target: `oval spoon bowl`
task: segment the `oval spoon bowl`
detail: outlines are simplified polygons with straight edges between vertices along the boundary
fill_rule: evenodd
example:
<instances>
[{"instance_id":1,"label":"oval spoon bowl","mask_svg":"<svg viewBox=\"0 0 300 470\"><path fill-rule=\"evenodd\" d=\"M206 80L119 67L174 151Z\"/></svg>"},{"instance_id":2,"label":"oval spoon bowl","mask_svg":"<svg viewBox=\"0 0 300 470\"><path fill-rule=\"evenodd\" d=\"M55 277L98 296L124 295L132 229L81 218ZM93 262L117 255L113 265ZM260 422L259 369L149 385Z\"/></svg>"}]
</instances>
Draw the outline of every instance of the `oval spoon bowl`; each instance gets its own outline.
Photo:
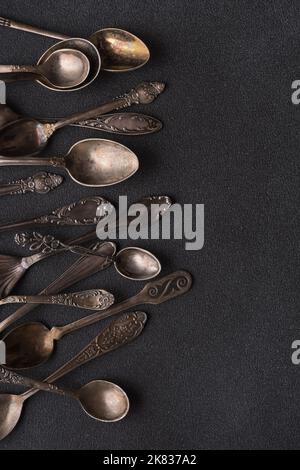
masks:
<instances>
[{"instance_id":1,"label":"oval spoon bowl","mask_svg":"<svg viewBox=\"0 0 300 470\"><path fill-rule=\"evenodd\" d=\"M100 55L96 47L89 41L85 39L79 38L72 38L56 43L45 52L38 61L38 65L44 64L49 58L52 53L61 49L72 49L80 52L86 56L89 62L89 72L86 78L82 83L78 85L68 89L68 91L74 91L79 90L87 86L93 82L99 74L101 66L101 60ZM60 91L67 91L58 87L55 87L45 80L44 83L40 80L37 80L38 83L51 90Z\"/></svg>"},{"instance_id":2,"label":"oval spoon bowl","mask_svg":"<svg viewBox=\"0 0 300 470\"><path fill-rule=\"evenodd\" d=\"M113 383L102 380L95 380L82 387L76 394L84 411L91 417L102 422L116 422L121 420L128 414L130 406L129 400L127 394L120 387Z\"/></svg>"},{"instance_id":3,"label":"oval spoon bowl","mask_svg":"<svg viewBox=\"0 0 300 470\"><path fill-rule=\"evenodd\" d=\"M66 167L72 179L76 182L88 187L99 187L110 186L124 181L132 176L139 169L139 161L136 155L129 149L123 145L113 141L104 139L85 139L72 146L65 159Z\"/></svg>"},{"instance_id":4,"label":"oval spoon bowl","mask_svg":"<svg viewBox=\"0 0 300 470\"><path fill-rule=\"evenodd\" d=\"M138 247L128 247L119 251L116 256L115 267L119 274L126 278L131 280L144 281L152 279L156 277L161 271L161 265L159 261L153 254L148 251Z\"/></svg>"},{"instance_id":5,"label":"oval spoon bowl","mask_svg":"<svg viewBox=\"0 0 300 470\"><path fill-rule=\"evenodd\" d=\"M97 31L90 36L90 40L101 52L101 56L104 70L111 72L124 72L138 69L146 64L150 58L150 52L148 48L141 39L131 33L130 32L115 28L108 28Z\"/></svg>"}]
</instances>

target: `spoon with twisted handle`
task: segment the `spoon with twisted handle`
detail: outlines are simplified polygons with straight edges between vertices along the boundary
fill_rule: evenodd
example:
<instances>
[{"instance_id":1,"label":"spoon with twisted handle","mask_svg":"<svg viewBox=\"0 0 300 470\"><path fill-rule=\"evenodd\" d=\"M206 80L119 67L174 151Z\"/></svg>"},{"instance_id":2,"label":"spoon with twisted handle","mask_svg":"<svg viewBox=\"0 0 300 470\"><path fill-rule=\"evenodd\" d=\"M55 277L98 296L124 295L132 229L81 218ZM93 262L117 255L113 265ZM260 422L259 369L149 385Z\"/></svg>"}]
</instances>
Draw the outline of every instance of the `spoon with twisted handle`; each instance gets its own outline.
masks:
<instances>
[{"instance_id":1,"label":"spoon with twisted handle","mask_svg":"<svg viewBox=\"0 0 300 470\"><path fill-rule=\"evenodd\" d=\"M49 330L43 323L37 322L24 324L17 327L10 331L3 339L6 346L6 364L9 368L16 369L23 369L37 366L48 360L54 350L54 343L67 334L71 333L109 317L125 311L130 308L146 304L160 304L184 294L189 291L192 285L192 277L187 271L177 271L156 281L147 283L143 289L136 295L122 302L115 304L108 309L102 312L97 312L72 323L59 327L53 327Z\"/></svg>"},{"instance_id":2,"label":"spoon with twisted handle","mask_svg":"<svg viewBox=\"0 0 300 470\"><path fill-rule=\"evenodd\" d=\"M122 72L131 71L141 67L147 63L150 57L150 53L148 48L138 37L127 31L116 28L107 28L96 31L88 38L97 48L101 55L102 65L102 69L111 72ZM6 18L0 17L0 26L7 27L44 36L61 40L65 40L70 37L62 34L49 31Z\"/></svg>"},{"instance_id":3,"label":"spoon with twisted handle","mask_svg":"<svg viewBox=\"0 0 300 470\"><path fill-rule=\"evenodd\" d=\"M29 244L29 249L33 252L36 248L40 249L44 252L50 252L53 250L68 250L73 253L82 255L83 254L100 257L104 257L113 264L117 272L122 276L128 279L136 281L144 281L149 280L157 276L161 271L161 264L154 254L146 250L139 247L127 247L117 252L111 257L104 255L103 252L88 249L79 245L68 245L49 235L44 236L36 232L35 231L32 235L24 233L15 237L16 242L23 247Z\"/></svg>"},{"instance_id":4,"label":"spoon with twisted handle","mask_svg":"<svg viewBox=\"0 0 300 470\"><path fill-rule=\"evenodd\" d=\"M125 314L117 320L112 322L97 335L85 348L69 361L46 379L50 385L75 369L92 360L127 344L140 335L144 328L147 318L145 312L134 312ZM87 413L95 418L107 417L112 418L124 415L125 408L121 403L117 402L118 406L114 407L114 414L109 407L109 401L105 400L105 396L101 383L99 388L94 389L94 385L87 385L75 393L81 401L81 405ZM39 391L36 387L20 395L6 394L0 394L0 440L4 439L7 435L11 433L19 421L23 406L26 400ZM90 400L95 394L99 396L99 400ZM114 389L111 391L113 396ZM104 402L100 399L103 398Z\"/></svg>"},{"instance_id":5,"label":"spoon with twisted handle","mask_svg":"<svg viewBox=\"0 0 300 470\"><path fill-rule=\"evenodd\" d=\"M4 299L0 300L0 305L16 303L33 304L45 304L66 306L80 308L80 309L97 310L104 310L111 306L114 302L114 296L105 290L97 289L74 293L66 293L54 295L50 295L22 296L10 296Z\"/></svg>"},{"instance_id":6,"label":"spoon with twisted handle","mask_svg":"<svg viewBox=\"0 0 300 470\"><path fill-rule=\"evenodd\" d=\"M8 296L17 283L31 266L49 257L69 250L69 248L58 248L57 250L53 248L54 249L44 251L25 257L20 257L4 255L0 255L0 297L4 297ZM143 198L137 202L142 210L144 211L144 216L151 216L151 224L158 222L163 215L167 213L172 204L172 202L169 196L150 196ZM92 241L97 238L96 230L94 230L72 240L68 240L66 244L75 245ZM114 226L116 230L120 227L127 227L135 217L133 216L122 218L116 218ZM152 218L153 211L152 210L155 205L158 209ZM112 254L105 250L104 255L108 256ZM105 267L110 266L107 263Z\"/></svg>"},{"instance_id":7,"label":"spoon with twisted handle","mask_svg":"<svg viewBox=\"0 0 300 470\"><path fill-rule=\"evenodd\" d=\"M42 123L33 118L25 117L9 123L0 129L0 154L5 157L16 157L36 155L46 146L49 139L55 131L66 126L80 121L94 118L100 115L131 106L133 104L149 104L153 102L159 94L163 92L165 85L160 82L144 82L122 96L93 109L80 113L75 114L55 122Z\"/></svg>"}]
</instances>

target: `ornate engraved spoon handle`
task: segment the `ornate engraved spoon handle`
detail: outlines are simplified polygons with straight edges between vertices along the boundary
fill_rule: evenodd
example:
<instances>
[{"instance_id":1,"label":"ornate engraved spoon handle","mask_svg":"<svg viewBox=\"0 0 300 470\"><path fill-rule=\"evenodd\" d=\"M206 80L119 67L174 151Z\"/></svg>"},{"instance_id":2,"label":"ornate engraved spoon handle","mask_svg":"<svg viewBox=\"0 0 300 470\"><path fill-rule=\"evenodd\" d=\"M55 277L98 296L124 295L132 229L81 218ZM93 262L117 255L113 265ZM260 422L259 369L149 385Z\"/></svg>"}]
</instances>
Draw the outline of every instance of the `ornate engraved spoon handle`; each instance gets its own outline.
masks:
<instances>
[{"instance_id":1,"label":"ornate engraved spoon handle","mask_svg":"<svg viewBox=\"0 0 300 470\"><path fill-rule=\"evenodd\" d=\"M38 254L53 255L62 251L69 251L75 254L95 256L104 258L109 261L114 262L114 257L108 257L103 254L99 251L83 247L84 246L70 245L66 244L50 235L46 235L44 236L37 232L33 232L32 234L27 233L17 234L15 237L15 242L20 246L25 247L29 245L29 250L32 251L41 250Z\"/></svg>"},{"instance_id":2,"label":"ornate engraved spoon handle","mask_svg":"<svg viewBox=\"0 0 300 470\"><path fill-rule=\"evenodd\" d=\"M15 303L21 303L61 305L92 310L104 310L109 307L114 303L114 296L105 290L92 290L74 293L68 293L53 295L20 296L10 296L4 299L0 300L0 305Z\"/></svg>"},{"instance_id":3,"label":"ornate engraved spoon handle","mask_svg":"<svg viewBox=\"0 0 300 470\"><path fill-rule=\"evenodd\" d=\"M155 281L147 283L143 289L136 295L124 301L114 305L105 311L92 314L74 322L61 327L53 327L51 331L53 338L58 339L69 333L76 331L82 328L93 324L101 320L127 310L130 308L145 304L160 304L184 294L190 290L192 285L192 277L187 271L177 271Z\"/></svg>"},{"instance_id":4,"label":"ornate engraved spoon handle","mask_svg":"<svg viewBox=\"0 0 300 470\"><path fill-rule=\"evenodd\" d=\"M165 90L165 84L160 82L143 82L134 88L129 92L106 103L96 108L83 112L74 114L68 117L62 119L51 124L53 132L56 130L65 126L79 122L83 120L93 119L103 114L111 113L109 112L129 107L134 104L150 104Z\"/></svg>"},{"instance_id":5,"label":"ornate engraved spoon handle","mask_svg":"<svg viewBox=\"0 0 300 470\"><path fill-rule=\"evenodd\" d=\"M38 194L46 194L55 189L63 182L63 177L59 175L51 173L41 172L25 179L21 179L8 184L0 185L0 196L9 195L22 195L30 192Z\"/></svg>"},{"instance_id":6,"label":"ornate engraved spoon handle","mask_svg":"<svg viewBox=\"0 0 300 470\"><path fill-rule=\"evenodd\" d=\"M52 383L58 380L70 372L84 364L96 358L113 351L124 345L126 345L140 335L143 330L147 320L147 316L145 312L136 312L123 314L123 316L112 322L105 328L83 349L74 357L52 374L45 380L49 383ZM37 392L39 390L32 389L22 395L24 401Z\"/></svg>"},{"instance_id":7,"label":"ornate engraved spoon handle","mask_svg":"<svg viewBox=\"0 0 300 470\"><path fill-rule=\"evenodd\" d=\"M93 119L88 119L70 125L77 126L120 135L144 135L160 131L163 126L161 121L153 117L137 113L115 113L113 114L106 114L103 116L99 116ZM56 121L58 119L48 118L38 118L41 122L45 121L46 122Z\"/></svg>"},{"instance_id":8,"label":"ornate engraved spoon handle","mask_svg":"<svg viewBox=\"0 0 300 470\"><path fill-rule=\"evenodd\" d=\"M29 378L30 377L25 377L14 372L10 370L5 367L0 365L0 383L6 383L14 385L21 385L27 387L34 387L41 390L48 392L52 392L64 395L65 391L61 389L56 386L46 382L43 382Z\"/></svg>"},{"instance_id":9,"label":"ornate engraved spoon handle","mask_svg":"<svg viewBox=\"0 0 300 470\"><path fill-rule=\"evenodd\" d=\"M101 217L96 215L97 211L102 204L107 204L107 201L100 197L94 196L96 197L88 197L79 201L55 210L50 214L43 216L37 217L33 219L9 224L0 225L0 233L14 229L29 227L35 225L57 225L61 226L68 225L76 226L95 225L101 220Z\"/></svg>"}]
</instances>

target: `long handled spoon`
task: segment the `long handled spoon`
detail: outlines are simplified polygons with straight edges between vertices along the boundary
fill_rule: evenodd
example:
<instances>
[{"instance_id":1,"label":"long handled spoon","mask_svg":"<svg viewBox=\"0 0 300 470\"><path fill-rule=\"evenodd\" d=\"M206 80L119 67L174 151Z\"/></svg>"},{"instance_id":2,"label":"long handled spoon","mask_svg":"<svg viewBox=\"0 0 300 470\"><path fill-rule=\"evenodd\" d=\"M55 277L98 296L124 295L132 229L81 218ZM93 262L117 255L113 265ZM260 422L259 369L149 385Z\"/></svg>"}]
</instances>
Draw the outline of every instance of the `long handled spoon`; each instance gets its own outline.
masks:
<instances>
[{"instance_id":1,"label":"long handled spoon","mask_svg":"<svg viewBox=\"0 0 300 470\"><path fill-rule=\"evenodd\" d=\"M116 270L120 275L128 279L142 281L149 280L157 276L161 271L161 265L158 259L150 252L139 247L127 247L117 252L113 257L106 257L106 259L113 263ZM67 250L73 253L82 255L83 254L100 257L104 256L102 252L88 249L82 246L68 245L60 241L49 235L44 236L38 233L34 232L32 236L28 234L24 233L20 235L16 235L15 239L18 244L24 247L28 244L30 250L40 249L44 252L49 253L54 250Z\"/></svg>"},{"instance_id":2,"label":"long handled spoon","mask_svg":"<svg viewBox=\"0 0 300 470\"><path fill-rule=\"evenodd\" d=\"M34 175L24 179L20 179L10 183L6 184L0 184L0 196L15 195L23 195L27 193L34 193L44 195L57 188L63 181L63 177L59 175L51 173L41 172Z\"/></svg>"},{"instance_id":3,"label":"long handled spoon","mask_svg":"<svg viewBox=\"0 0 300 470\"><path fill-rule=\"evenodd\" d=\"M104 310L111 306L114 302L114 296L110 293L101 289L95 289L73 293L66 293L54 295L45 295L45 294L33 296L10 296L4 299L0 300L0 305L19 303L30 304L45 304L67 306L90 310L97 310L99 311Z\"/></svg>"},{"instance_id":4,"label":"long handled spoon","mask_svg":"<svg viewBox=\"0 0 300 470\"><path fill-rule=\"evenodd\" d=\"M45 83L54 89L58 88L62 90L66 90L77 86L84 82L88 75L90 70L90 64L88 58L80 50L62 48L52 52L46 61L40 64L34 66L24 65L0 65L0 78L5 81L35 80L39 78L41 83Z\"/></svg>"},{"instance_id":5,"label":"long handled spoon","mask_svg":"<svg viewBox=\"0 0 300 470\"><path fill-rule=\"evenodd\" d=\"M116 247L114 243L110 242L106 242L102 243L98 242L92 245L91 250L102 252L103 256L102 257L90 256L83 256L79 258L65 271L38 294L41 295L53 295L62 292L82 280L90 276L99 272L107 267L111 264L110 260L114 255L116 251ZM19 308L13 313L0 322L0 332L2 332L12 324L37 307L38 307L38 304L26 304Z\"/></svg>"},{"instance_id":6,"label":"long handled spoon","mask_svg":"<svg viewBox=\"0 0 300 470\"><path fill-rule=\"evenodd\" d=\"M68 334L95 323L101 320L117 314L133 307L146 304L159 304L175 298L189 291L192 285L192 277L187 271L177 271L156 281L147 283L143 289L136 295L128 299L114 305L103 312L97 312L72 323L59 327L52 327L50 330L42 323L37 322L24 324L15 328L6 335L3 339L6 346L6 364L9 368L16 369L30 368L39 365L48 360L54 350L54 343Z\"/></svg>"},{"instance_id":7,"label":"long handled spoon","mask_svg":"<svg viewBox=\"0 0 300 470\"><path fill-rule=\"evenodd\" d=\"M65 157L57 157L27 158L23 157L19 158L13 157L10 158L0 157L0 167L5 166L50 166L63 168L75 182L83 186L96 187L101 187L110 186L124 181L136 173L139 167L139 161L136 155L129 149L123 145L113 141L104 139L85 139L74 144L70 149Z\"/></svg>"},{"instance_id":8,"label":"long handled spoon","mask_svg":"<svg viewBox=\"0 0 300 470\"><path fill-rule=\"evenodd\" d=\"M150 57L150 53L148 48L140 39L129 32L115 28L106 28L93 33L88 39L95 44L101 54L103 70L114 72L122 72L134 70L141 67L146 64ZM36 34L62 40L69 38L62 34L56 33L28 25L5 18L0 18L0 26L8 27Z\"/></svg>"},{"instance_id":9,"label":"long handled spoon","mask_svg":"<svg viewBox=\"0 0 300 470\"><path fill-rule=\"evenodd\" d=\"M9 295L12 290L30 267L35 264L54 255L67 251L71 248L60 248L56 249L52 246L51 250L48 250L25 257L20 257L4 255L0 255L0 297ZM168 210L172 204L171 199L167 196L152 196L143 198L139 201L140 207L144 209L146 215L150 216L153 207L157 206L160 210L155 212L155 217L150 221L153 223L157 222ZM94 230L72 240L66 241L70 245L74 245L92 241L97 238L96 230ZM116 231L119 226L127 226L135 217L131 216L123 220L119 218L116 220L115 225ZM105 252L103 254L109 256L110 254Z\"/></svg>"},{"instance_id":10,"label":"long handled spoon","mask_svg":"<svg viewBox=\"0 0 300 470\"><path fill-rule=\"evenodd\" d=\"M0 155L7 157L14 157L29 156L37 154L46 146L49 139L55 131L68 125L84 120L94 118L102 114L105 114L117 109L129 107L133 104L148 104L154 101L157 96L164 91L165 85L160 82L144 82L124 95L100 106L94 109L72 115L63 119L53 122L43 123L33 118L25 117L9 123L0 129Z\"/></svg>"},{"instance_id":11,"label":"long handled spoon","mask_svg":"<svg viewBox=\"0 0 300 470\"><path fill-rule=\"evenodd\" d=\"M128 313L115 321L110 323L105 329L78 354L46 379L47 382L53 383L78 367L92 360L118 348L134 340L143 331L147 318L146 314L142 312L136 312L134 313ZM19 420L25 401L39 391L35 388L20 395L4 394L0 395L0 440L4 439L6 436L12 432ZM103 417L103 412L107 411L109 405L101 400L106 398L100 392L99 401L92 401L92 408L90 408L90 394L87 393L88 397L85 396L82 403L89 415L98 416ZM91 386L90 392L93 398L95 392Z\"/></svg>"}]
</instances>

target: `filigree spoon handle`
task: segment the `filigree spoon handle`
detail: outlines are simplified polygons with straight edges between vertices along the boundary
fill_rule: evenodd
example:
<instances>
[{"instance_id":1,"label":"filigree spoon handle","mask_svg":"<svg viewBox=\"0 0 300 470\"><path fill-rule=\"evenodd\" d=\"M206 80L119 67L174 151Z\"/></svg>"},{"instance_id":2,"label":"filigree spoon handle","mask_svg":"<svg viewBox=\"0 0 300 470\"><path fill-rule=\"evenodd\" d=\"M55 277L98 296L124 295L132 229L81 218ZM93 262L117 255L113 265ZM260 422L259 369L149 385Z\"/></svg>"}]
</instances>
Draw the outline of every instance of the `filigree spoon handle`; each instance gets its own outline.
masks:
<instances>
[{"instance_id":1,"label":"filigree spoon handle","mask_svg":"<svg viewBox=\"0 0 300 470\"><path fill-rule=\"evenodd\" d=\"M42 172L34 175L25 179L20 179L15 181L11 183L5 184L0 185L0 196L11 195L22 195L27 193L46 194L55 189L63 182L63 177L59 175L51 173Z\"/></svg>"}]
</instances>

